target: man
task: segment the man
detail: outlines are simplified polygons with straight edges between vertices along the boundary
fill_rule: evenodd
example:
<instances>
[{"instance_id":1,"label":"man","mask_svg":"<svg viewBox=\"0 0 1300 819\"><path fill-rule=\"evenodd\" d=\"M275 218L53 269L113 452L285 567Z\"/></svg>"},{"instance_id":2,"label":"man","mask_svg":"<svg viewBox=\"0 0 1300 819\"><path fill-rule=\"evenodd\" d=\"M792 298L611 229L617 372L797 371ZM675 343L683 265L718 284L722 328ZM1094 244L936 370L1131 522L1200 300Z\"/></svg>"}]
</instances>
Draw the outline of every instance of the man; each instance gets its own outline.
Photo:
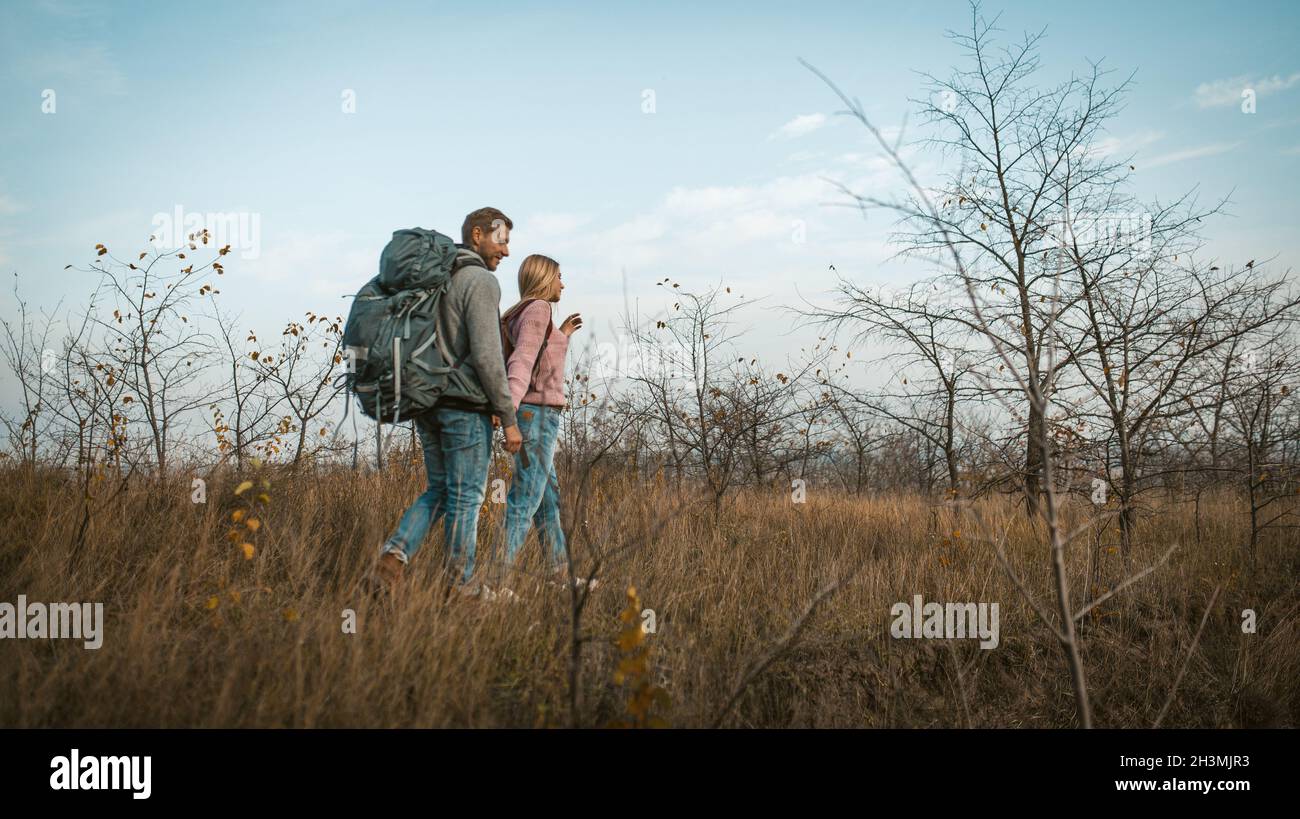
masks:
<instances>
[{"instance_id":1,"label":"man","mask_svg":"<svg viewBox=\"0 0 1300 819\"><path fill-rule=\"evenodd\" d=\"M506 373L499 332L500 285L492 272L508 253L511 220L497 208L484 207L465 216L455 271L441 300L437 331L451 362L459 362L451 376L449 387L431 411L415 420L423 448L428 484L427 489L406 511L393 535L384 543L374 574L380 586L391 586L399 581L411 557L419 550L432 523L443 515L447 557L452 580L467 590L474 568L478 518L486 487L494 424L498 422L504 429L506 451L516 453L522 445Z\"/></svg>"}]
</instances>

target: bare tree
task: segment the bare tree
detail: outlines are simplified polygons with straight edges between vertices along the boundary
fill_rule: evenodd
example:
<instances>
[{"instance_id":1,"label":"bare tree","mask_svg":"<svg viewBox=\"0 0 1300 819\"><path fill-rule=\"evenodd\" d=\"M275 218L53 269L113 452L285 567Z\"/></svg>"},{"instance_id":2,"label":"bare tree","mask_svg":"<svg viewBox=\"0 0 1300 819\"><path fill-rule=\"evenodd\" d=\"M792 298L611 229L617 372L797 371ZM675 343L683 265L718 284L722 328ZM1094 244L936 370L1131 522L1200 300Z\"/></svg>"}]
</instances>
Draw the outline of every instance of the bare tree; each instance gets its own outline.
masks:
<instances>
[{"instance_id":1,"label":"bare tree","mask_svg":"<svg viewBox=\"0 0 1300 819\"><path fill-rule=\"evenodd\" d=\"M208 405L213 414L211 430L222 458L233 456L237 469L243 469L246 456L253 448L269 439L278 420L283 397L274 394L270 388L271 372L267 366L259 364L260 352L249 345L258 345L257 333L250 329L246 335L236 329L237 318L222 314L219 308L214 308L220 344L227 359L222 363L228 370L222 393Z\"/></svg>"},{"instance_id":2,"label":"bare tree","mask_svg":"<svg viewBox=\"0 0 1300 819\"><path fill-rule=\"evenodd\" d=\"M296 468L311 451L309 433L343 387L331 387L333 370L342 363L341 349L343 321L341 317L330 318L308 311L306 323L290 321L282 333L280 354L277 360L262 355L260 363L267 371L267 377L278 385L290 414L284 417L283 431L296 433L293 462ZM316 438L327 437L327 429L320 426Z\"/></svg>"},{"instance_id":3,"label":"bare tree","mask_svg":"<svg viewBox=\"0 0 1300 819\"><path fill-rule=\"evenodd\" d=\"M1057 378L1073 361L1074 351L1058 344L1058 324L1079 298L1049 256L1048 218L1063 207L1055 172L1066 156L1088 147L1105 115L1115 107L1118 91L1099 90L1097 69L1085 80L1075 78L1044 93L1025 82L1037 65L1034 35L998 56L990 54L992 23L986 22L973 4L970 35L950 35L965 47L975 67L936 85L952 104L922 103L933 122L956 133L937 142L957 151L964 164L937 192L923 185L898 151L902 140L889 141L865 114L862 104L842 93L829 78L808 65L844 103L847 113L863 125L905 182L907 194L901 201L852 193L861 208L888 208L901 215L905 229L899 237L914 253L945 268L967 295L969 327L987 342L999 362L997 375L983 373L992 394L1002 397L1014 415L1013 402L1025 408L1025 493L1030 511L1044 522L1051 556L1055 618L1050 616L1008 563L998 540L994 540L1003 567L1060 645L1071 679L1079 726L1092 726L1090 699L1075 622L1084 612L1075 612L1065 558L1066 548L1086 527L1068 533L1063 527L1055 476L1055 453L1048 421L1061 388ZM1015 387L1010 394L1000 392L992 381L1001 376Z\"/></svg>"},{"instance_id":4,"label":"bare tree","mask_svg":"<svg viewBox=\"0 0 1300 819\"><path fill-rule=\"evenodd\" d=\"M151 442L154 465L159 478L166 473L171 445L179 427L196 411L209 403L205 390L199 389L201 374L215 347L212 337L189 320L189 312L198 307L197 301L219 293L207 279L224 272L219 258L229 252L228 245L203 264L187 256L186 250L141 252L135 261L125 262L110 254L106 247L98 245L98 258L87 270L101 274L98 297L103 296L113 308L111 316L94 313L91 320L103 334L102 349L95 354L107 370L110 384L120 381L128 391L122 402L132 406L122 414L142 420ZM206 230L188 237L187 249L192 253L211 240Z\"/></svg>"},{"instance_id":5,"label":"bare tree","mask_svg":"<svg viewBox=\"0 0 1300 819\"><path fill-rule=\"evenodd\" d=\"M965 311L954 311L950 317L1009 352L1024 376L1041 393L1045 388L1045 328L1078 297L1063 288L1051 250L1056 244L1052 226L1068 222L1060 175L1070 157L1095 149L1104 121L1115 113L1128 83L1104 89L1104 72L1095 64L1088 73L1043 89L1031 82L1040 65L1036 50L1043 33L1028 35L1012 47L997 49L992 38L997 20L986 21L973 4L970 33L949 35L963 50L972 67L955 70L947 80L927 75L931 96L917 102L933 134L922 142L956 158L958 165L933 189L916 185L917 192L896 203L856 196L861 207L889 206L902 216L896 239L905 246L907 255L931 261L944 259L950 251L961 256L960 273L951 263L942 265L955 288L973 290L984 303L982 322ZM1021 475L1028 512L1036 512L1042 490L1046 419L1040 414L1042 408L1009 379L1004 368L1002 381L989 378L990 389L1004 396L1019 396L1024 458ZM1096 172L1114 173L1120 162L1101 163ZM1075 178L1066 185L1086 184L1088 178ZM1060 365L1068 365L1070 352L1066 349ZM889 145L896 152L901 142Z\"/></svg>"},{"instance_id":6,"label":"bare tree","mask_svg":"<svg viewBox=\"0 0 1300 819\"><path fill-rule=\"evenodd\" d=\"M1279 327L1271 336L1253 340L1239 362L1239 371L1228 397L1229 422L1239 437L1242 456L1238 470L1250 511L1251 528L1245 545L1250 562L1253 567L1261 533L1268 527L1296 526L1295 496L1300 490L1300 464L1297 460L1297 413L1293 387L1300 376L1300 351L1288 328Z\"/></svg>"},{"instance_id":7,"label":"bare tree","mask_svg":"<svg viewBox=\"0 0 1300 819\"><path fill-rule=\"evenodd\" d=\"M877 362L894 368L886 388L863 394L849 386L831 381L837 402L857 402L876 415L886 418L920 436L927 448L942 458L948 492L957 495L961 482L959 404L975 395L973 380L969 378L976 353L970 348L970 321L958 319L959 307L950 300L951 293L940 291L937 282L923 282L912 285L905 294L889 294L842 279L839 284L839 306L832 309L811 309L803 315L835 327L850 329L856 342L862 343L867 337L893 345ZM932 478L927 469L926 484Z\"/></svg>"},{"instance_id":8,"label":"bare tree","mask_svg":"<svg viewBox=\"0 0 1300 819\"><path fill-rule=\"evenodd\" d=\"M768 374L739 353L735 343L739 336L732 328L735 314L745 303L721 304L731 289L717 286L700 293L680 291L678 284L671 283L674 303L663 319L655 319L653 328L629 327L648 361L629 375L629 381L647 396L640 413L654 422L664 436L666 447L680 478L683 472L690 469L708 492L716 517L729 490L741 481L746 467L765 475L768 464L745 463L746 443L752 446L757 436L767 436L800 413L800 406L790 398L803 372Z\"/></svg>"},{"instance_id":9,"label":"bare tree","mask_svg":"<svg viewBox=\"0 0 1300 819\"><path fill-rule=\"evenodd\" d=\"M56 389L51 376L57 363L53 350L48 347L52 324L48 316L37 325L29 315L27 304L20 296L15 273L14 296L18 311L16 326L8 320L0 320L5 336L2 352L5 362L17 379L20 395L22 417L20 421L0 414L9 437L10 446L25 467L36 465L42 428L41 415L49 410L49 399L47 395Z\"/></svg>"}]
</instances>

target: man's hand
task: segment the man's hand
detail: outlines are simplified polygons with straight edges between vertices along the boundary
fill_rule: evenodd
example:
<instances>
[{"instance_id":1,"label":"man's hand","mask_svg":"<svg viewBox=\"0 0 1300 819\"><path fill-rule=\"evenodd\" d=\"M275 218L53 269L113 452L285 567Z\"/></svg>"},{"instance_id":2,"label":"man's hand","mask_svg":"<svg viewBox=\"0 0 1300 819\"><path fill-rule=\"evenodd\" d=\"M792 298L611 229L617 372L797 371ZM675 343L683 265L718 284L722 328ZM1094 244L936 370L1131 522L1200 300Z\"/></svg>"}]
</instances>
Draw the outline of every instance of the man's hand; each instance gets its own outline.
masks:
<instances>
[{"instance_id":1,"label":"man's hand","mask_svg":"<svg viewBox=\"0 0 1300 819\"><path fill-rule=\"evenodd\" d=\"M491 416L492 424L493 429L497 429L501 427L501 422L499 417L495 415Z\"/></svg>"},{"instance_id":2,"label":"man's hand","mask_svg":"<svg viewBox=\"0 0 1300 819\"><path fill-rule=\"evenodd\" d=\"M582 319L579 313L569 315L560 326L559 331L570 337L575 331L582 328Z\"/></svg>"},{"instance_id":3,"label":"man's hand","mask_svg":"<svg viewBox=\"0 0 1300 819\"><path fill-rule=\"evenodd\" d=\"M520 431L517 425L513 425L504 428L505 439L504 449L511 454L517 453L521 448L523 441Z\"/></svg>"}]
</instances>

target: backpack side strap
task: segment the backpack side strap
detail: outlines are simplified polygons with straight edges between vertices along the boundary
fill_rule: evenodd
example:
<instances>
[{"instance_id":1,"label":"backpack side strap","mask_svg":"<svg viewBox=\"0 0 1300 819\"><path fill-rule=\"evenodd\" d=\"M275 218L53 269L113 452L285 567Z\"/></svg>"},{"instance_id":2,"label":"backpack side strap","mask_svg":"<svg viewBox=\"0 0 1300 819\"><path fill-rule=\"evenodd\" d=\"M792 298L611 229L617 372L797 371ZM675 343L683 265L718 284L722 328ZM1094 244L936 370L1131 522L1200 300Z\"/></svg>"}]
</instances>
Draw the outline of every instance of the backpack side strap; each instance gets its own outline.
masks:
<instances>
[{"instance_id":1,"label":"backpack side strap","mask_svg":"<svg viewBox=\"0 0 1300 819\"><path fill-rule=\"evenodd\" d=\"M531 304L542 299L534 298L520 303L502 316L501 322L503 351L507 359L513 354L515 343L511 326L516 318ZM529 387L532 387L537 378L549 340L550 335L554 328L554 320L548 321L543 340L539 348L531 373Z\"/></svg>"}]
</instances>

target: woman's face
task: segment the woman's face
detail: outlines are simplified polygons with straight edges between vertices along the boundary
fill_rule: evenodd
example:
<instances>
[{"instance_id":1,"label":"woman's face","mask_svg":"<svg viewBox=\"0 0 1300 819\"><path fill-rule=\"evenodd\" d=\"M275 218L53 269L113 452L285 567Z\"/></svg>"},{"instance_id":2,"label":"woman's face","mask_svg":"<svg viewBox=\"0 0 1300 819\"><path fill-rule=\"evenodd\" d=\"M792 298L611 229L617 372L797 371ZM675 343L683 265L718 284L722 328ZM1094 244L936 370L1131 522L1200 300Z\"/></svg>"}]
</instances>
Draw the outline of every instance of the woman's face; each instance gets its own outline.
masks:
<instances>
[{"instance_id":1,"label":"woman's face","mask_svg":"<svg viewBox=\"0 0 1300 819\"><path fill-rule=\"evenodd\" d=\"M549 301L554 302L558 302L560 299L562 291L564 287L562 280L562 276L561 272L557 270L557 274L553 284L551 293L549 297Z\"/></svg>"}]
</instances>

